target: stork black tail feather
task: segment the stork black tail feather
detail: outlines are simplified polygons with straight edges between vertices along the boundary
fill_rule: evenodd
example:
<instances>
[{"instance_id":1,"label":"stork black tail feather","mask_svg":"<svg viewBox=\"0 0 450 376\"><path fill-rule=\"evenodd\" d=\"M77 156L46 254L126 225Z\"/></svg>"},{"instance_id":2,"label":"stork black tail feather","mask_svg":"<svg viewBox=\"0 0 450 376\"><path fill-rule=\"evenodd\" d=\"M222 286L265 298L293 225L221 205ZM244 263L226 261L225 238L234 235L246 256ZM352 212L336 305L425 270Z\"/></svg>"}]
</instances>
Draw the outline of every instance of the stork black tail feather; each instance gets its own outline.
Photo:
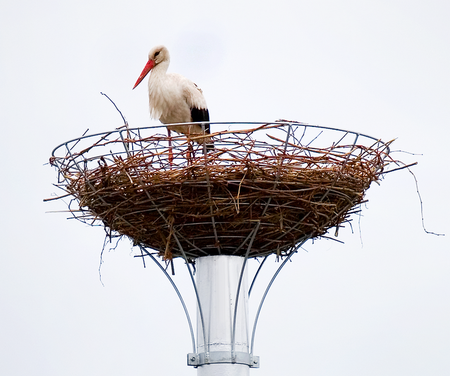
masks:
<instances>
[{"instance_id":1,"label":"stork black tail feather","mask_svg":"<svg viewBox=\"0 0 450 376\"><path fill-rule=\"evenodd\" d=\"M208 123L202 123L202 127L204 134L209 134L211 133L209 119L209 113L207 109L202 109L204 110L199 110L199 114L201 114L199 117L198 121L208 121ZM213 151L214 151L215 147L214 148L214 143L209 137L206 142L206 151L207 153ZM191 112L192 114L192 109Z\"/></svg>"}]
</instances>

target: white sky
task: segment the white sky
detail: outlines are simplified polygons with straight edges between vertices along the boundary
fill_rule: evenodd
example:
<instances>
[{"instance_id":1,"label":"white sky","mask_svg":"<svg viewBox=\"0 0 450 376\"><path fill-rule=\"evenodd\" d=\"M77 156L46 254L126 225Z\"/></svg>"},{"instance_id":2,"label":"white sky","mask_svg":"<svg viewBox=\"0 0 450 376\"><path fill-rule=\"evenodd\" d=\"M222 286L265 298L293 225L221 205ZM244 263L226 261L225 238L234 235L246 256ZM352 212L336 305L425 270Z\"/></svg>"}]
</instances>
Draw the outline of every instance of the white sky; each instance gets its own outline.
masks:
<instances>
[{"instance_id":1,"label":"white sky","mask_svg":"<svg viewBox=\"0 0 450 376\"><path fill-rule=\"evenodd\" d=\"M255 354L261 357L261 369L251 371L252 375L364 376L450 375L450 220L448 155L450 114L450 2L442 0L312 1L132 1L23 1L1 0L0 23L1 182L0 323L0 374L5 376L40 375L50 376L195 375L197 370L186 366L186 354L191 351L189 332L181 306L167 280L149 260L145 270L126 240L115 250L105 253L102 271L104 287L99 280L98 269L104 231L67 219L67 214L49 214L45 211L65 210L64 202L42 203L55 192L56 171L46 164L54 146L81 135L88 127L91 132L106 131L122 125L120 116L100 92L108 93L134 127L150 125L145 84L130 90L146 62L149 48L162 43L170 49L172 61L170 69L193 79L204 91L213 121L270 121L281 118L354 130L387 140L398 138L392 148L421 155L394 154L406 162L420 162L413 170L419 180L427 229L448 234L444 237L429 236L422 230L420 208L413 177L406 170L387 176L380 186L371 187L359 227L357 218L341 235L344 245L328 241L310 243L288 264L275 283L262 312L256 338ZM184 267L178 262L176 281L191 295ZM272 259L270 269L277 267Z\"/></svg>"}]
</instances>

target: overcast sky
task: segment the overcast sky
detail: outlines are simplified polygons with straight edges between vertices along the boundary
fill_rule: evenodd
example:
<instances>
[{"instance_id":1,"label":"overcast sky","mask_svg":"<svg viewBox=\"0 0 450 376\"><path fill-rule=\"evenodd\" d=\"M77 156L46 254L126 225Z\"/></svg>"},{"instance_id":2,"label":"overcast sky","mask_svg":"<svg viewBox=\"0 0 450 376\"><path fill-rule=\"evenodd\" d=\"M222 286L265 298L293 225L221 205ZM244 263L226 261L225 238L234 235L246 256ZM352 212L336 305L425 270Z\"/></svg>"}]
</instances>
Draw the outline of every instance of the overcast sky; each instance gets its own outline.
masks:
<instances>
[{"instance_id":1,"label":"overcast sky","mask_svg":"<svg viewBox=\"0 0 450 376\"><path fill-rule=\"evenodd\" d=\"M324 240L307 243L276 280L262 312L256 337L255 354L261 357L261 369L249 371L255 376L284 375L332 376L445 376L450 374L450 221L448 152L450 116L450 3L444 0L310 1L122 1L24 1L0 0L1 201L0 305L0 374L7 376L49 376L196 375L196 370L186 366L186 354L192 351L188 327L180 304L168 281L149 260L145 269L126 239L113 250L104 250L101 283L98 270L104 237L104 229L80 224L65 213L47 213L67 209L63 201L45 203L41 200L57 194L55 169L46 164L54 146L85 133L107 131L123 125L118 113L100 92L106 93L115 101L132 127L158 123L149 119L146 84L131 90L147 60L148 50L158 44L165 44L171 52L171 70L191 78L203 89L213 121L271 121L282 118L358 131L388 141L395 138L393 156L408 163L420 162L412 169L419 183L427 229L447 236L427 235L422 228L420 205L413 176L405 170L387 175L380 185L371 186L361 216L339 234L344 244ZM184 267L178 261L175 279L191 302L192 294ZM278 264L272 258L260 282L261 289Z\"/></svg>"}]
</instances>

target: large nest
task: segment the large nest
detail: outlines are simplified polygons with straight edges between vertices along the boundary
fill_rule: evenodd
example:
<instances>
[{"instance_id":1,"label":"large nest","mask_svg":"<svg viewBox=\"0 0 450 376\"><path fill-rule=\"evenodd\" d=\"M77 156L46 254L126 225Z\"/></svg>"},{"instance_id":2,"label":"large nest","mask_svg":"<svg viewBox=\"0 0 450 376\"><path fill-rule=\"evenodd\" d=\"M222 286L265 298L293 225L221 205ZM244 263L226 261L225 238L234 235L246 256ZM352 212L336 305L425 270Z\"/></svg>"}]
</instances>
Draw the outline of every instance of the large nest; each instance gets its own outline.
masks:
<instances>
[{"instance_id":1,"label":"large nest","mask_svg":"<svg viewBox=\"0 0 450 376\"><path fill-rule=\"evenodd\" d=\"M267 124L248 130L216 132L213 136L215 150L209 152L200 144L183 136L172 138L172 149L167 146L168 137L157 135L144 136L145 128L119 131L98 135L94 144L89 137L68 142L55 150L65 149L65 157L53 156L52 160L63 177L62 187L79 201L80 214L76 217L89 222L101 221L110 231L130 237L135 244L154 249L167 259L182 256L190 259L207 255L246 255L250 257L264 256L273 253L281 255L288 253L293 246L308 239L322 236L331 228L339 228L364 200L365 192L373 181L377 181L387 163L388 146L381 142L359 134L289 122ZM80 141L91 142L87 147L73 150ZM321 137L329 146L314 146Z\"/></svg>"}]
</instances>

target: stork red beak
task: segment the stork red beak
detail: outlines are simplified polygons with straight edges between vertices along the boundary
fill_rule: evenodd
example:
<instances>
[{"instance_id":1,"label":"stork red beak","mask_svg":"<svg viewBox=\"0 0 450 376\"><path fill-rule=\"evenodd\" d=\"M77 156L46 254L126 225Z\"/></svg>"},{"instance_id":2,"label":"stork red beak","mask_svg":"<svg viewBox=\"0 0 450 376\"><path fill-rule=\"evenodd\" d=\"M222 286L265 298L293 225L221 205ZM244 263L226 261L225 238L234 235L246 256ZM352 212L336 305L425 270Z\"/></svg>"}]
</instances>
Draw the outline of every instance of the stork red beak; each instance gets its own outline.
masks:
<instances>
[{"instance_id":1,"label":"stork red beak","mask_svg":"<svg viewBox=\"0 0 450 376\"><path fill-rule=\"evenodd\" d=\"M139 77L136 82L133 88L133 89L139 85L140 83L150 71L155 65L155 64L154 60L149 60L145 66Z\"/></svg>"}]
</instances>

